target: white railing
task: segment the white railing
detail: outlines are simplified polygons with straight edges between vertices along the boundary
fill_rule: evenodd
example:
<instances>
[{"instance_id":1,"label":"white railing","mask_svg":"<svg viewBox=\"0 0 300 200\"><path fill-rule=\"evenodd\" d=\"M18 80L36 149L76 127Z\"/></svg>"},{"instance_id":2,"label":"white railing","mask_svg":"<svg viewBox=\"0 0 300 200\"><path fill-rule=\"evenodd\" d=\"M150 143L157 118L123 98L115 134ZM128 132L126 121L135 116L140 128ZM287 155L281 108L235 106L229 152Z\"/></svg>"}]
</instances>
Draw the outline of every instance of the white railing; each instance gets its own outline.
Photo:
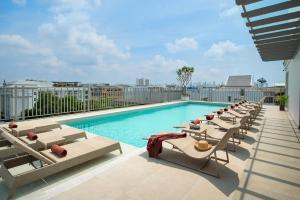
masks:
<instances>
[{"instance_id":1,"label":"white railing","mask_svg":"<svg viewBox=\"0 0 300 200\"><path fill-rule=\"evenodd\" d=\"M0 87L0 120L8 120L15 119L15 120L46 116L57 115L80 112L85 112L97 110L131 106L136 105L147 104L180 100L181 95L181 91L177 89L151 88L138 88L100 87L56 87L44 88L17 86L15 87Z\"/></svg>"},{"instance_id":2,"label":"white railing","mask_svg":"<svg viewBox=\"0 0 300 200\"><path fill-rule=\"evenodd\" d=\"M276 91L272 89L268 89L264 88L263 89L257 88L230 88L220 87L218 88L205 88L189 89L188 92L189 95L191 100L207 101L214 102L236 102L245 99L251 101L259 101L262 97L266 97L265 102L266 103L274 103L275 101L275 96L279 94L280 93L284 93L284 89L283 91Z\"/></svg>"},{"instance_id":3,"label":"white railing","mask_svg":"<svg viewBox=\"0 0 300 200\"><path fill-rule=\"evenodd\" d=\"M123 88L115 87L48 87L31 87L18 86L14 87L0 87L0 121L11 120L22 120L30 118L65 114L72 113L93 111L97 110L108 109L138 105L173 101L180 100L182 93L180 89L169 89L157 87L142 88L134 87ZM272 90L262 90L258 88L234 89L236 88L199 88L197 89L189 89L188 94L191 100L217 102L236 102L242 99L246 99L250 101L259 101L263 96L267 97L265 103L274 103L276 93Z\"/></svg>"}]
</instances>

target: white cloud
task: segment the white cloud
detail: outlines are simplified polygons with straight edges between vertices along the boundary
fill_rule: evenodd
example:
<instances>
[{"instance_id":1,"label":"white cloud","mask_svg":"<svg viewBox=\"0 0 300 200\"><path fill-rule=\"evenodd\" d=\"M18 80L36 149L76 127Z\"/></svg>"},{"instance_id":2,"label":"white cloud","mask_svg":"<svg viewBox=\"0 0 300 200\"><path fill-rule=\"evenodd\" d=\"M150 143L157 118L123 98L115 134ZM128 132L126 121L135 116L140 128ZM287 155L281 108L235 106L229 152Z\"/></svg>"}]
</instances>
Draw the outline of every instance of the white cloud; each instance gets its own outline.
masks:
<instances>
[{"instance_id":1,"label":"white cloud","mask_svg":"<svg viewBox=\"0 0 300 200\"><path fill-rule=\"evenodd\" d=\"M233 6L233 7L223 10L220 14L220 16L221 18L234 16L240 13L239 7L237 6Z\"/></svg>"},{"instance_id":2,"label":"white cloud","mask_svg":"<svg viewBox=\"0 0 300 200\"><path fill-rule=\"evenodd\" d=\"M129 58L129 53L126 53L117 48L114 41L110 39L108 39L106 35L100 35L95 32L97 31L90 31L84 32L77 30L75 30L70 33L69 38L69 42L70 46L74 48L78 52L85 54L93 54L97 57L99 54L102 55L108 55L123 59Z\"/></svg>"},{"instance_id":3,"label":"white cloud","mask_svg":"<svg viewBox=\"0 0 300 200\"><path fill-rule=\"evenodd\" d=\"M99 32L92 23L90 17L90 12L97 6L101 5L101 0L55 0L52 8L53 14L52 21L41 25L39 29L40 34L48 41L49 45L56 43L52 48L56 51L61 51L58 49L69 49L67 57L77 57L77 59L81 59L81 63L86 63L86 59L98 61L104 61L114 57L117 59L126 59L130 57L129 52L120 49L117 45L115 41L108 36ZM47 37L54 33L56 37ZM62 41L58 45L57 41Z\"/></svg>"},{"instance_id":4,"label":"white cloud","mask_svg":"<svg viewBox=\"0 0 300 200\"><path fill-rule=\"evenodd\" d=\"M19 35L0 35L0 58L11 57L10 61L20 66L29 66L29 65L41 67L59 67L62 63L53 53L51 49L42 46L36 45Z\"/></svg>"},{"instance_id":5,"label":"white cloud","mask_svg":"<svg viewBox=\"0 0 300 200\"><path fill-rule=\"evenodd\" d=\"M129 51L125 46L122 50L111 37L105 34L101 33L101 30L97 29L90 18L90 13L93 12L96 7L101 5L101 1L97 0L54 0L51 8L50 9L52 13L52 19L39 26L38 29L42 43L50 48L61 61L64 67L56 70L68 73L67 70L71 70L73 74L78 74L77 78L84 77L89 73L89 77L100 72L103 77L105 73L113 73L110 69L112 65L116 71L122 71L123 70L121 65L116 65L116 63L123 63L131 57Z\"/></svg>"},{"instance_id":6,"label":"white cloud","mask_svg":"<svg viewBox=\"0 0 300 200\"><path fill-rule=\"evenodd\" d=\"M180 39L176 39L174 43L167 43L166 45L166 49L167 47L168 51L173 53L186 50L196 49L198 48L198 44L196 40L194 38L184 37Z\"/></svg>"},{"instance_id":7,"label":"white cloud","mask_svg":"<svg viewBox=\"0 0 300 200\"><path fill-rule=\"evenodd\" d=\"M147 74L147 72L154 73L159 73L162 77L166 77L170 75L175 76L175 71L180 67L184 65L187 65L187 63L185 60L177 59L169 59L161 55L157 54L150 59L146 61L141 64L146 71Z\"/></svg>"},{"instance_id":8,"label":"white cloud","mask_svg":"<svg viewBox=\"0 0 300 200\"><path fill-rule=\"evenodd\" d=\"M44 23L46 24L43 24L40 26L38 28L39 33L47 35L48 34L52 34L56 33L56 30L53 24L49 23Z\"/></svg>"},{"instance_id":9,"label":"white cloud","mask_svg":"<svg viewBox=\"0 0 300 200\"><path fill-rule=\"evenodd\" d=\"M19 35L0 35L0 60L2 61L2 65L14 69L18 68L23 71L22 75L27 71L35 71L36 74L38 70L41 73L47 74L49 73L62 76L66 74L84 77L88 76L83 69L69 65L62 60L59 59L50 48L44 47L33 43Z\"/></svg>"},{"instance_id":10,"label":"white cloud","mask_svg":"<svg viewBox=\"0 0 300 200\"><path fill-rule=\"evenodd\" d=\"M27 1L25 0L12 0L13 3L20 5L25 5Z\"/></svg>"},{"instance_id":11,"label":"white cloud","mask_svg":"<svg viewBox=\"0 0 300 200\"><path fill-rule=\"evenodd\" d=\"M216 43L215 43L205 52L205 56L207 56L219 58L224 56L229 53L232 53L240 51L242 48L242 46L240 45L238 45L228 40L224 41L223 41Z\"/></svg>"},{"instance_id":12,"label":"white cloud","mask_svg":"<svg viewBox=\"0 0 300 200\"><path fill-rule=\"evenodd\" d=\"M51 54L51 50L48 48L41 47L33 44L29 41L23 38L22 36L18 35L10 35L2 34L4 35L0 35L0 47L2 51L1 50L2 55L4 52L8 53L9 56L11 52L12 53L18 53L31 55L38 54L43 56L47 56Z\"/></svg>"}]
</instances>

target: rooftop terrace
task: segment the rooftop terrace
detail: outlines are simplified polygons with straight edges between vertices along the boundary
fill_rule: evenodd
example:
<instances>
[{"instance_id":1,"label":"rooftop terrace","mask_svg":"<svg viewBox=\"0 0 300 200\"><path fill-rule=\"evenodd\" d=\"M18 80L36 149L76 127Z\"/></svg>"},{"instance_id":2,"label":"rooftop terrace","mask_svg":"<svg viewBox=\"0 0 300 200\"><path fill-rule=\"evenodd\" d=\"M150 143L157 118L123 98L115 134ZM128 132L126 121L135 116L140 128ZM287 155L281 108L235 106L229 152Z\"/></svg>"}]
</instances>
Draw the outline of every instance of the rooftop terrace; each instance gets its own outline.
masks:
<instances>
[{"instance_id":1,"label":"rooftop terrace","mask_svg":"<svg viewBox=\"0 0 300 200\"><path fill-rule=\"evenodd\" d=\"M277 106L265 105L260 114L248 132L246 137L238 147L236 152L230 152L230 162L221 166L221 178L219 179L159 159L148 158L145 148L140 149L122 144L122 148L126 152L121 156L115 156L119 153L112 153L101 158L83 165L78 168L66 171L23 187L18 191L15 197L19 199L82 199L87 197L91 199L199 199L199 197L209 199L297 199L300 194L299 190L300 182L300 159L299 155L300 151L299 139L300 133L295 124L289 117L287 112L280 112ZM184 159L178 159L182 155L169 150L166 144L162 157L176 158L182 162L190 162L190 167L197 167L199 163ZM5 189L1 181L0 190L3 198ZM220 152L221 158L226 153ZM64 116L56 118L62 120ZM212 168L213 164L207 167Z\"/></svg>"}]
</instances>

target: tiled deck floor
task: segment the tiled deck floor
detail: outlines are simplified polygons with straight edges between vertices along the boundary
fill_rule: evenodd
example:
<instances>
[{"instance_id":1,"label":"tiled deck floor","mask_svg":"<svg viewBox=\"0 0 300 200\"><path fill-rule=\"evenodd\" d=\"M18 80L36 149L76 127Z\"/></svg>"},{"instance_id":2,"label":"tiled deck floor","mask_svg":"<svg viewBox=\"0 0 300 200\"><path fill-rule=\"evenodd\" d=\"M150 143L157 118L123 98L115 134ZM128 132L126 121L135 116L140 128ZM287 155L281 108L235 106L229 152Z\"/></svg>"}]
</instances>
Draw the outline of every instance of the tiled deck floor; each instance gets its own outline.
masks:
<instances>
[{"instance_id":1,"label":"tiled deck floor","mask_svg":"<svg viewBox=\"0 0 300 200\"><path fill-rule=\"evenodd\" d=\"M299 130L294 122L290 120L286 112L279 112L277 107L267 107L263 124L262 129L258 136L257 141L253 146L253 150L246 166L244 174L237 189L234 199L300 199L300 157Z\"/></svg>"}]
</instances>

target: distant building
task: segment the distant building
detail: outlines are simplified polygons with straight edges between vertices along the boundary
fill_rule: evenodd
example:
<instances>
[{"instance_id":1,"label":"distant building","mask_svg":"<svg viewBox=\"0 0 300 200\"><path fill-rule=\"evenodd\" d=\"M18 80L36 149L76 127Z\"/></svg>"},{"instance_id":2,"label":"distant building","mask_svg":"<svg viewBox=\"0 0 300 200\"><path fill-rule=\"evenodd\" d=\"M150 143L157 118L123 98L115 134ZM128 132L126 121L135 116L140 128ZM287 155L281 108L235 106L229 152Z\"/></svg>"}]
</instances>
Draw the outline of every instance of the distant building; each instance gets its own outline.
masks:
<instances>
[{"instance_id":1,"label":"distant building","mask_svg":"<svg viewBox=\"0 0 300 200\"><path fill-rule=\"evenodd\" d=\"M13 87L17 86L19 87L23 86L28 88L29 87L37 87L41 88L52 87L52 83L44 80L35 80L27 79L25 80L21 80L5 83L5 86L8 87Z\"/></svg>"},{"instance_id":2,"label":"distant building","mask_svg":"<svg viewBox=\"0 0 300 200\"><path fill-rule=\"evenodd\" d=\"M179 87L175 84L167 84L165 87L168 89L177 89Z\"/></svg>"},{"instance_id":3,"label":"distant building","mask_svg":"<svg viewBox=\"0 0 300 200\"><path fill-rule=\"evenodd\" d=\"M145 79L145 86L149 86L150 82L149 79Z\"/></svg>"},{"instance_id":4,"label":"distant building","mask_svg":"<svg viewBox=\"0 0 300 200\"><path fill-rule=\"evenodd\" d=\"M120 100L123 96L124 91L122 87L114 86L97 86L95 87L91 87L91 93L92 97L96 99L103 98L111 98L113 100Z\"/></svg>"},{"instance_id":5,"label":"distant building","mask_svg":"<svg viewBox=\"0 0 300 200\"><path fill-rule=\"evenodd\" d=\"M55 81L54 83L53 81L53 86L56 87L78 87L80 86L80 82L69 82L59 81Z\"/></svg>"},{"instance_id":6,"label":"distant building","mask_svg":"<svg viewBox=\"0 0 300 200\"><path fill-rule=\"evenodd\" d=\"M225 85L225 87L229 87L242 88L252 87L252 76L250 75L236 75L234 76L229 76Z\"/></svg>"},{"instance_id":7,"label":"distant building","mask_svg":"<svg viewBox=\"0 0 300 200\"><path fill-rule=\"evenodd\" d=\"M31 109L38 100L39 92L42 91L48 90L53 88L52 83L42 80L35 80L27 79L25 80L21 80L5 83L0 89L0 117L5 118L11 118L11 116L18 116L22 114L22 110L25 108Z\"/></svg>"},{"instance_id":8,"label":"distant building","mask_svg":"<svg viewBox=\"0 0 300 200\"><path fill-rule=\"evenodd\" d=\"M137 78L136 81L136 86L149 86L150 84L150 80L148 79L141 78Z\"/></svg>"},{"instance_id":9,"label":"distant building","mask_svg":"<svg viewBox=\"0 0 300 200\"><path fill-rule=\"evenodd\" d=\"M114 86L116 86L122 88L126 88L133 87L131 85L123 84L118 84Z\"/></svg>"},{"instance_id":10,"label":"distant building","mask_svg":"<svg viewBox=\"0 0 300 200\"><path fill-rule=\"evenodd\" d=\"M137 78L136 81L136 86L144 86L145 84L144 83L144 79L142 78Z\"/></svg>"}]
</instances>

